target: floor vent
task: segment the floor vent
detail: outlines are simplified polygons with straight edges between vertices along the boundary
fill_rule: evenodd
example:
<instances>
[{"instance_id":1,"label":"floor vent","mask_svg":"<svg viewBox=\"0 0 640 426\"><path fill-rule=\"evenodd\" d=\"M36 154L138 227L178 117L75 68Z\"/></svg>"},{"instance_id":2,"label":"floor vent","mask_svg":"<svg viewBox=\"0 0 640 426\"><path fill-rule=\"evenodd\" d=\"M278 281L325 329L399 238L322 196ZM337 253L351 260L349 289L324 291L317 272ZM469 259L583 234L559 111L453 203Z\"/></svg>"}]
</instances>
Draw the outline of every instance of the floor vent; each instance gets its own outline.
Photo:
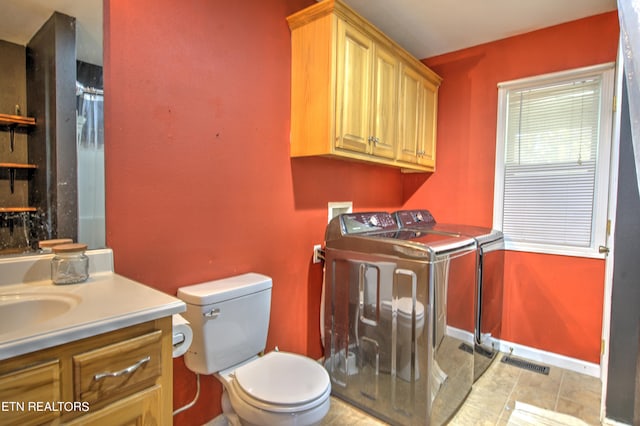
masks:
<instances>
[{"instance_id":1,"label":"floor vent","mask_svg":"<svg viewBox=\"0 0 640 426\"><path fill-rule=\"evenodd\" d=\"M519 359L506 355L502 357L501 362L524 369L538 373L548 375L551 367L539 365L531 362Z\"/></svg>"},{"instance_id":2,"label":"floor vent","mask_svg":"<svg viewBox=\"0 0 640 426\"><path fill-rule=\"evenodd\" d=\"M474 354L474 352L487 358L491 359L498 353L484 348L482 346L476 345L473 347L466 343L461 343L458 348L459 349L470 354Z\"/></svg>"},{"instance_id":3,"label":"floor vent","mask_svg":"<svg viewBox=\"0 0 640 426\"><path fill-rule=\"evenodd\" d=\"M465 343L461 343L459 347L457 348L459 349L470 354L473 354L473 347Z\"/></svg>"},{"instance_id":4,"label":"floor vent","mask_svg":"<svg viewBox=\"0 0 640 426\"><path fill-rule=\"evenodd\" d=\"M475 351L479 354L487 358L492 359L496 354L496 352L491 350L486 349L482 346L476 345L475 347Z\"/></svg>"}]
</instances>

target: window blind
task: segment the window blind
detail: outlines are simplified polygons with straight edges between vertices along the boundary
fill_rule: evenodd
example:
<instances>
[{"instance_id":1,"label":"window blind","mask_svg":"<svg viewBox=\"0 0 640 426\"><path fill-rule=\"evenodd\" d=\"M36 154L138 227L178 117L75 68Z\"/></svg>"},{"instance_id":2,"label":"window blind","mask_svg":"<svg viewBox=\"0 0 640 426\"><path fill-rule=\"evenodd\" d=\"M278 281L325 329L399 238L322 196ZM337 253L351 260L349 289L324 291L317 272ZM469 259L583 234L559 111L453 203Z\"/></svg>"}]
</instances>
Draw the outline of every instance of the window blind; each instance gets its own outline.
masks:
<instances>
[{"instance_id":1,"label":"window blind","mask_svg":"<svg viewBox=\"0 0 640 426\"><path fill-rule=\"evenodd\" d=\"M503 212L503 233L514 241L581 247L590 247L593 237L593 220L600 125L601 77L579 80L533 88L508 90L507 99L507 110L505 138L504 187Z\"/></svg>"}]
</instances>

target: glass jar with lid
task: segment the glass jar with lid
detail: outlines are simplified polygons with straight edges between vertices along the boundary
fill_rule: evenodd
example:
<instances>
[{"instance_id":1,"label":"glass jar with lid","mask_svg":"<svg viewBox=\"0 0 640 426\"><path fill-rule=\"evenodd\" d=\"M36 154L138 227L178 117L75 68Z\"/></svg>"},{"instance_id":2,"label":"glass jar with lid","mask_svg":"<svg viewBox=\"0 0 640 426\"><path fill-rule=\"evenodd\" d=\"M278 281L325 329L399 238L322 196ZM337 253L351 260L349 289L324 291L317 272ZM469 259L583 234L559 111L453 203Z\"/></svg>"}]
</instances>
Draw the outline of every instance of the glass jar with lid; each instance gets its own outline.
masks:
<instances>
[{"instance_id":1,"label":"glass jar with lid","mask_svg":"<svg viewBox=\"0 0 640 426\"><path fill-rule=\"evenodd\" d=\"M83 282L88 279L89 260L85 253L88 245L76 243L74 244L65 244L57 245L52 248L54 255L51 261L51 278L54 284L71 284Z\"/></svg>"},{"instance_id":2,"label":"glass jar with lid","mask_svg":"<svg viewBox=\"0 0 640 426\"><path fill-rule=\"evenodd\" d=\"M73 243L73 240L69 238L59 238L61 239L42 240L37 243L42 253L52 253L52 248L57 245L68 244Z\"/></svg>"}]
</instances>

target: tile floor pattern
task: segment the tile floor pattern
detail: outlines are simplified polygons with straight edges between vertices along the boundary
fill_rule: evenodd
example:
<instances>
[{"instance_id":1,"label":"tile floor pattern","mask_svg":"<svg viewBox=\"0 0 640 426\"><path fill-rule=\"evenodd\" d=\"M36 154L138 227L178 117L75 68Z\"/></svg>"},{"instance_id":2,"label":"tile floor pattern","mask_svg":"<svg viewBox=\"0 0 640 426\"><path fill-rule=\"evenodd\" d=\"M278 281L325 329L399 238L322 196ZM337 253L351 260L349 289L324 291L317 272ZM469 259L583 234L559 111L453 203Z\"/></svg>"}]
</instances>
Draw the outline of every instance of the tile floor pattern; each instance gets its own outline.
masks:
<instances>
[{"instance_id":1,"label":"tile floor pattern","mask_svg":"<svg viewBox=\"0 0 640 426\"><path fill-rule=\"evenodd\" d=\"M551 366L549 376L501 363L502 353L487 371L474 385L472 391L464 404L448 425L455 426L506 426L516 401L522 402L542 408L572 415L583 420L591 425L600 425L599 418L601 381L597 378ZM322 426L367 425L384 425L386 424L332 396L330 411L322 422Z\"/></svg>"}]
</instances>

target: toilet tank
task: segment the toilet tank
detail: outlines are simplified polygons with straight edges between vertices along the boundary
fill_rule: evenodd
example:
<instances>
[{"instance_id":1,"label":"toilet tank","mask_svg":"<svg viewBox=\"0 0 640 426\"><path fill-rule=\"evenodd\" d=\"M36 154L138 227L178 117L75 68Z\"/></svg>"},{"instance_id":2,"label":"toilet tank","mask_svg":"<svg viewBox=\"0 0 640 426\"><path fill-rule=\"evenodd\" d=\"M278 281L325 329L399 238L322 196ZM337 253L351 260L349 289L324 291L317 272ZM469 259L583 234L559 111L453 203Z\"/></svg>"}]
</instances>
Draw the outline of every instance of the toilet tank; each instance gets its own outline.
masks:
<instances>
[{"instance_id":1,"label":"toilet tank","mask_svg":"<svg viewBox=\"0 0 640 426\"><path fill-rule=\"evenodd\" d=\"M265 349L269 322L272 278L254 272L241 275L179 288L177 296L187 304L187 311L182 315L190 322L193 332L193 341L185 356L185 364L190 370L202 374L212 374L226 369L249 359Z\"/></svg>"}]
</instances>

